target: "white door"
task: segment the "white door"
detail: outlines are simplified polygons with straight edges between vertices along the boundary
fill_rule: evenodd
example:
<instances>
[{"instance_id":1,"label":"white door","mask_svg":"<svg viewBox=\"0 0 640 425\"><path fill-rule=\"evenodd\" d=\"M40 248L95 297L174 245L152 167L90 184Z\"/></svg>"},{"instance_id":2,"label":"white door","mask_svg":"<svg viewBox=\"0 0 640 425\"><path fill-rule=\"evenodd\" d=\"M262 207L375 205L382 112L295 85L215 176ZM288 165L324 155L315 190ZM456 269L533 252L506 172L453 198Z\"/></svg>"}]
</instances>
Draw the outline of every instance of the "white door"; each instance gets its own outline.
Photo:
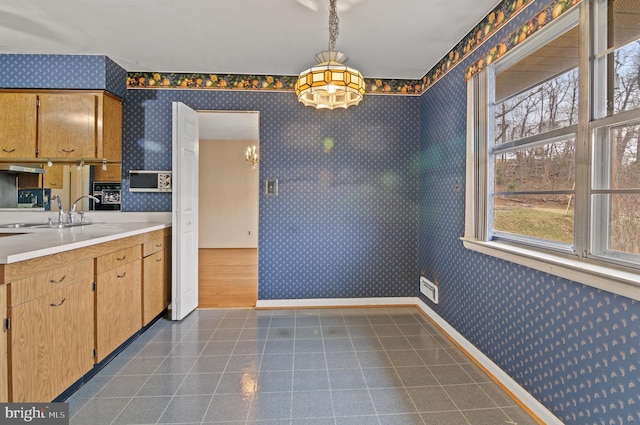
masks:
<instances>
[{"instance_id":1,"label":"white door","mask_svg":"<svg viewBox=\"0 0 640 425\"><path fill-rule=\"evenodd\" d=\"M172 265L172 320L181 320L197 307L198 303L198 181L199 141L198 118L197 112L180 102L172 102L173 111L172 120L173 135L172 158Z\"/></svg>"}]
</instances>

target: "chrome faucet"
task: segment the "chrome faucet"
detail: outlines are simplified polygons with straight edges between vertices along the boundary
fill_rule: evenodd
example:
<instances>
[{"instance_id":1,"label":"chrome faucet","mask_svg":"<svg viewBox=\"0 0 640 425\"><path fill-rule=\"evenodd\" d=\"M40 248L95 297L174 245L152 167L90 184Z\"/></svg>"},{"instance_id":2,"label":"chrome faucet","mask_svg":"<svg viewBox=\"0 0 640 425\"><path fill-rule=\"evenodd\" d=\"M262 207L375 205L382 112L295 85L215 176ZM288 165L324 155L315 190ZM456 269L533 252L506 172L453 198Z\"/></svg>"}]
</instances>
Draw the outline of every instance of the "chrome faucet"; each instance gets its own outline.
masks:
<instances>
[{"instance_id":1,"label":"chrome faucet","mask_svg":"<svg viewBox=\"0 0 640 425\"><path fill-rule=\"evenodd\" d=\"M52 199L57 201L58 215L58 224L62 224L63 222L64 212L63 208L62 201L59 195L55 195Z\"/></svg>"},{"instance_id":2,"label":"chrome faucet","mask_svg":"<svg viewBox=\"0 0 640 425\"><path fill-rule=\"evenodd\" d=\"M100 199L94 196L90 195L83 195L75 200L71 208L71 212L75 212L76 210L77 204L81 199L86 198L91 199L96 203L100 203Z\"/></svg>"},{"instance_id":3,"label":"chrome faucet","mask_svg":"<svg viewBox=\"0 0 640 425\"><path fill-rule=\"evenodd\" d=\"M72 205L72 206L68 214L69 216L69 221L70 223L74 223L74 213L76 212L77 204L81 199L86 198L91 199L96 203L100 203L100 201L97 197L90 195L83 195L76 199ZM80 212L81 218L81 223L84 223L84 212Z\"/></svg>"}]
</instances>

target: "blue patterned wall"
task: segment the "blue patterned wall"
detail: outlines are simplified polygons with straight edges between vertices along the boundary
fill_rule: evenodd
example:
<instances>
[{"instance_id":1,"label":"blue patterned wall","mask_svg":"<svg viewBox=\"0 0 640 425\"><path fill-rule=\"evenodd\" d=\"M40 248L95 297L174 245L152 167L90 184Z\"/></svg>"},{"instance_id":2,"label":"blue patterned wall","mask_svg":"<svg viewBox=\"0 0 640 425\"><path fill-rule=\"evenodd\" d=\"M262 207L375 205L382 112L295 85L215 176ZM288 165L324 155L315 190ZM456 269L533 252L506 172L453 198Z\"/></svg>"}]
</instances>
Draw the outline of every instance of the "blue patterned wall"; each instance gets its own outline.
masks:
<instances>
[{"instance_id":1,"label":"blue patterned wall","mask_svg":"<svg viewBox=\"0 0 640 425\"><path fill-rule=\"evenodd\" d=\"M358 107L345 110L325 111L308 108L297 102L294 93L135 89L129 91L124 105L123 130L123 211L171 211L171 194L144 194L128 192L127 169L171 169L171 101L180 101L197 110L260 110L260 183L262 188L265 178L278 178L279 196L260 194L259 206L259 299L414 296L417 279L417 187L415 154L418 149L418 97L367 96ZM201 199L204 204L213 200Z\"/></svg>"},{"instance_id":2,"label":"blue patterned wall","mask_svg":"<svg viewBox=\"0 0 640 425\"><path fill-rule=\"evenodd\" d=\"M127 74L126 70L108 57L104 56L104 69L105 79L104 86L106 90L118 96L123 99L126 97L127 90L126 83L126 78Z\"/></svg>"},{"instance_id":3,"label":"blue patterned wall","mask_svg":"<svg viewBox=\"0 0 640 425\"><path fill-rule=\"evenodd\" d=\"M548 2L536 0L492 38L433 85L421 98L367 96L360 106L344 111L315 111L298 104L290 93L226 92L167 90L124 90L123 70L106 57L88 56L0 55L0 87L32 88L105 88L124 97L123 169L171 169L171 100L179 100L196 109L258 110L261 114L261 186L266 178L279 178L280 194L276 197L260 195L260 299L347 297L416 296L418 270L440 283L441 303L432 308L567 424L623 424L640 422L640 307L638 302L464 249L459 239L464 230L464 191L455 189L458 183L463 190L465 174L466 96L463 72L498 41L534 15ZM124 179L123 203L125 211L170 211L171 194L131 194Z\"/></svg>"},{"instance_id":4,"label":"blue patterned wall","mask_svg":"<svg viewBox=\"0 0 640 425\"><path fill-rule=\"evenodd\" d=\"M1 54L0 59L0 88L36 88L59 89L94 89L107 90L123 98L126 94L126 71L110 59L102 55L51 55L29 54Z\"/></svg>"},{"instance_id":5,"label":"blue patterned wall","mask_svg":"<svg viewBox=\"0 0 640 425\"><path fill-rule=\"evenodd\" d=\"M568 425L640 423L640 303L547 274L467 250L459 239L464 234L464 190L454 191L455 181L461 181L464 188L466 128L466 84L463 80L464 69L503 37L532 16L548 2L536 1L496 36L422 95L420 103L421 132L420 136L419 267L427 276L440 282L440 305L434 305L420 295L434 310Z\"/></svg>"}]
</instances>

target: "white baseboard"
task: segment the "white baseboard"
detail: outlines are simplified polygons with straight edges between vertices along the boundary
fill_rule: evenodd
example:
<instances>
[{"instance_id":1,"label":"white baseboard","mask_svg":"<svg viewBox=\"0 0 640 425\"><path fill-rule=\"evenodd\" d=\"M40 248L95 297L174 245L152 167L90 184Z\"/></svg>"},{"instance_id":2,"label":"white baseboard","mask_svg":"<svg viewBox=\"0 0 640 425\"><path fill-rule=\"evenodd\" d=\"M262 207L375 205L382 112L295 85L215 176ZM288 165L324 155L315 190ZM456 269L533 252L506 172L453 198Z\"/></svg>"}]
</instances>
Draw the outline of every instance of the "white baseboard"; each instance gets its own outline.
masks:
<instances>
[{"instance_id":1,"label":"white baseboard","mask_svg":"<svg viewBox=\"0 0 640 425\"><path fill-rule=\"evenodd\" d=\"M542 404L490 359L485 355L465 338L454 328L434 311L424 302L420 298L416 298L416 307L419 309L442 329L458 344L479 364L483 367L501 384L509 391L524 405L544 423L548 425L561 425L564 423Z\"/></svg>"},{"instance_id":2,"label":"white baseboard","mask_svg":"<svg viewBox=\"0 0 640 425\"><path fill-rule=\"evenodd\" d=\"M382 298L339 298L305 299L267 300L258 300L255 308L315 308L338 307L349 307L402 306L413 305L419 309L445 332L497 381L501 384L529 410L547 425L563 425L562 421L536 399L490 359L485 355L418 297L386 297Z\"/></svg>"},{"instance_id":3,"label":"white baseboard","mask_svg":"<svg viewBox=\"0 0 640 425\"><path fill-rule=\"evenodd\" d=\"M352 306L356 307L361 306L371 307L376 306L383 306L416 305L417 297L382 297L378 298L333 298L311 299L294 299L272 300L258 300L256 303L256 308L306 308L343 307Z\"/></svg>"}]
</instances>

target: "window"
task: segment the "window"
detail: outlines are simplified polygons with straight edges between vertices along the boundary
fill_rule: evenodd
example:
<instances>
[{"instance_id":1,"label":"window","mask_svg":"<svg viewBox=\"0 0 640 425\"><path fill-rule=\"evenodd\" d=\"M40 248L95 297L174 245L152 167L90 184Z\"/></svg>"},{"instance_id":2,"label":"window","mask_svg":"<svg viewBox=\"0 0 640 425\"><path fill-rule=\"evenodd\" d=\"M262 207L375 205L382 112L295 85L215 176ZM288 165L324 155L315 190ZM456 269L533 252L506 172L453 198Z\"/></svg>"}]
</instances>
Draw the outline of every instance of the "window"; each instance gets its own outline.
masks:
<instances>
[{"instance_id":1,"label":"window","mask_svg":"<svg viewBox=\"0 0 640 425\"><path fill-rule=\"evenodd\" d=\"M487 67L469 81L468 98L467 194L465 246L500 256L500 252L510 252L509 259L529 265L539 260L550 267L537 267L576 280L582 269L588 282L595 269L601 277L617 276L623 285L640 285L640 160L638 153L640 146L640 0L584 0L580 5L556 19L529 39ZM567 265L567 271L557 273L563 265Z\"/></svg>"},{"instance_id":2,"label":"window","mask_svg":"<svg viewBox=\"0 0 640 425\"><path fill-rule=\"evenodd\" d=\"M525 237L530 244L552 245L569 250L573 244L574 214L575 157L579 94L578 49L578 26L572 27L532 52L524 51L513 60L496 64L494 68L495 87L490 118L493 122L493 135L490 139L489 159L493 162L493 187L488 191L492 199L493 219L491 228L495 238L516 239L520 236Z\"/></svg>"},{"instance_id":3,"label":"window","mask_svg":"<svg viewBox=\"0 0 640 425\"><path fill-rule=\"evenodd\" d=\"M595 100L592 113L595 118L589 125L592 136L591 203L592 222L591 229L592 238L590 253L599 258L640 263L640 159L638 155L640 141L640 0L617 0L612 2L600 1L596 3L594 10L595 21L599 24L594 36L594 59L593 64Z\"/></svg>"}]
</instances>

